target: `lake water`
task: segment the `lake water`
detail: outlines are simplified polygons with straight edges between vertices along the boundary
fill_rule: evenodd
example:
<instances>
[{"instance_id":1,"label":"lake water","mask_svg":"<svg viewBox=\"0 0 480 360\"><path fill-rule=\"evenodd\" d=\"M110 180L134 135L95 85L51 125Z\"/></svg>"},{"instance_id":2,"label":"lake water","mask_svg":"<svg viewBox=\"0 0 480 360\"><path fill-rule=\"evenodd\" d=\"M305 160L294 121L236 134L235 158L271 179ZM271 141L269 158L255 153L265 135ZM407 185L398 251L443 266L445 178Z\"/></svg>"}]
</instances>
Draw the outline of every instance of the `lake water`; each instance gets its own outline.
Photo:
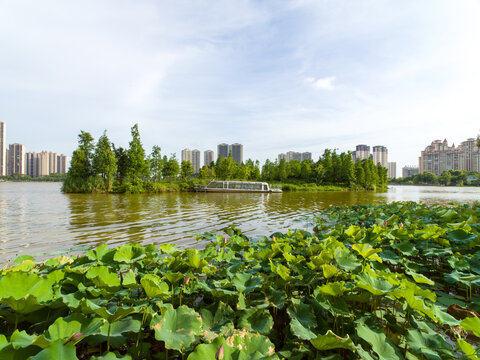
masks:
<instances>
[{"instance_id":1,"label":"lake water","mask_svg":"<svg viewBox=\"0 0 480 360\"><path fill-rule=\"evenodd\" d=\"M20 254L30 254L40 259L57 254L64 250L73 249L79 251L91 246L103 243L113 246L129 242L150 243L177 243L179 247L200 247L204 244L195 241L195 235L208 231L221 234L225 226L234 225L250 236L268 235L276 231L284 232L292 228L312 229L311 218L323 208L333 205L380 203L411 200L432 203L462 202L469 203L480 201L480 188L391 186L387 192L294 192L278 194L224 194L188 193L149 195L61 194L59 183L7 183L0 183L0 265Z\"/></svg>"}]
</instances>

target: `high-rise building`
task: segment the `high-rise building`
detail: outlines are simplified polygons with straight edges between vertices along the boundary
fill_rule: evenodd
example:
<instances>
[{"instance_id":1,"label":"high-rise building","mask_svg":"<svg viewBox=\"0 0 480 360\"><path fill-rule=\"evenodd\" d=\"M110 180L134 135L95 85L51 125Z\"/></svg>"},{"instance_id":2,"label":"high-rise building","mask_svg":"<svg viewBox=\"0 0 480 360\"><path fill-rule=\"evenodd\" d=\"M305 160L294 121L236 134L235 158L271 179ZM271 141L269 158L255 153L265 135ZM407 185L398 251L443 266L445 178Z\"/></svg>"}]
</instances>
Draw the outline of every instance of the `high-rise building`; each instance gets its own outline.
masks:
<instances>
[{"instance_id":1,"label":"high-rise building","mask_svg":"<svg viewBox=\"0 0 480 360\"><path fill-rule=\"evenodd\" d=\"M192 153L190 149L183 149L181 153L181 161L187 161L192 162Z\"/></svg>"},{"instance_id":2,"label":"high-rise building","mask_svg":"<svg viewBox=\"0 0 480 360\"><path fill-rule=\"evenodd\" d=\"M311 160L312 158L312 153L310 152L303 152L301 155L301 161L307 160Z\"/></svg>"},{"instance_id":3,"label":"high-rise building","mask_svg":"<svg viewBox=\"0 0 480 360\"><path fill-rule=\"evenodd\" d=\"M372 155L373 161L376 166L379 162L383 167L388 168L388 151L386 147L384 146L374 146L373 148Z\"/></svg>"},{"instance_id":4,"label":"high-rise building","mask_svg":"<svg viewBox=\"0 0 480 360\"><path fill-rule=\"evenodd\" d=\"M304 161L305 160L311 160L312 158L312 153L310 152L304 152L302 153L298 152L290 151L288 152L279 154L277 158L279 163L281 159L285 159L288 162L292 160Z\"/></svg>"},{"instance_id":5,"label":"high-rise building","mask_svg":"<svg viewBox=\"0 0 480 360\"><path fill-rule=\"evenodd\" d=\"M228 157L230 152L231 152L231 146L225 143L224 143L217 145L217 151L218 157L222 157L226 158Z\"/></svg>"},{"instance_id":6,"label":"high-rise building","mask_svg":"<svg viewBox=\"0 0 480 360\"><path fill-rule=\"evenodd\" d=\"M191 153L192 163L194 171L194 173L199 173L200 167L200 152L198 149L194 149Z\"/></svg>"},{"instance_id":7,"label":"high-rise building","mask_svg":"<svg viewBox=\"0 0 480 360\"><path fill-rule=\"evenodd\" d=\"M40 177L49 175L50 167L50 159L49 152L47 151L43 151L37 154L38 158L38 176Z\"/></svg>"},{"instance_id":8,"label":"high-rise building","mask_svg":"<svg viewBox=\"0 0 480 360\"><path fill-rule=\"evenodd\" d=\"M57 154L52 152L49 152L49 174L53 174L57 173Z\"/></svg>"},{"instance_id":9,"label":"high-rise building","mask_svg":"<svg viewBox=\"0 0 480 360\"><path fill-rule=\"evenodd\" d=\"M6 123L0 121L0 176L5 176L7 172L7 168L6 165L7 161L6 154Z\"/></svg>"},{"instance_id":10,"label":"high-rise building","mask_svg":"<svg viewBox=\"0 0 480 360\"><path fill-rule=\"evenodd\" d=\"M63 174L67 173L68 165L68 158L66 155L62 154L57 156L57 172Z\"/></svg>"},{"instance_id":11,"label":"high-rise building","mask_svg":"<svg viewBox=\"0 0 480 360\"><path fill-rule=\"evenodd\" d=\"M27 152L25 156L26 160L25 159L26 167L26 175L30 176L31 177L38 177L38 154L34 152Z\"/></svg>"},{"instance_id":12,"label":"high-rise building","mask_svg":"<svg viewBox=\"0 0 480 360\"><path fill-rule=\"evenodd\" d=\"M231 145L231 151L233 160L239 164L242 164L243 162L243 145L238 143L235 143Z\"/></svg>"},{"instance_id":13,"label":"high-rise building","mask_svg":"<svg viewBox=\"0 0 480 360\"><path fill-rule=\"evenodd\" d=\"M476 139L470 138L463 142L457 148L455 145L449 146L447 140L435 140L421 152L419 159L419 173L430 172L436 175L441 175L446 170L480 171L480 151L476 144Z\"/></svg>"},{"instance_id":14,"label":"high-rise building","mask_svg":"<svg viewBox=\"0 0 480 360\"><path fill-rule=\"evenodd\" d=\"M402 177L405 178L419 173L419 168L416 166L404 166L402 169Z\"/></svg>"},{"instance_id":15,"label":"high-rise building","mask_svg":"<svg viewBox=\"0 0 480 360\"><path fill-rule=\"evenodd\" d=\"M278 162L279 164L281 160L284 159L286 160L286 154L284 153L280 153L282 154L279 154L277 158L278 158Z\"/></svg>"},{"instance_id":16,"label":"high-rise building","mask_svg":"<svg viewBox=\"0 0 480 360\"><path fill-rule=\"evenodd\" d=\"M16 143L9 145L8 153L7 168L7 176L18 174L25 174L25 145Z\"/></svg>"},{"instance_id":17,"label":"high-rise building","mask_svg":"<svg viewBox=\"0 0 480 360\"><path fill-rule=\"evenodd\" d=\"M356 150L352 153L354 162L358 161L356 160L361 160L370 158L370 146L365 145L361 144L356 146Z\"/></svg>"},{"instance_id":18,"label":"high-rise building","mask_svg":"<svg viewBox=\"0 0 480 360\"><path fill-rule=\"evenodd\" d=\"M397 166L396 162L388 162L388 170L387 177L390 179L396 178L396 172Z\"/></svg>"},{"instance_id":19,"label":"high-rise building","mask_svg":"<svg viewBox=\"0 0 480 360\"><path fill-rule=\"evenodd\" d=\"M205 151L204 152L204 165L210 166L211 162L215 161L214 154L215 153L211 150L207 150Z\"/></svg>"}]
</instances>

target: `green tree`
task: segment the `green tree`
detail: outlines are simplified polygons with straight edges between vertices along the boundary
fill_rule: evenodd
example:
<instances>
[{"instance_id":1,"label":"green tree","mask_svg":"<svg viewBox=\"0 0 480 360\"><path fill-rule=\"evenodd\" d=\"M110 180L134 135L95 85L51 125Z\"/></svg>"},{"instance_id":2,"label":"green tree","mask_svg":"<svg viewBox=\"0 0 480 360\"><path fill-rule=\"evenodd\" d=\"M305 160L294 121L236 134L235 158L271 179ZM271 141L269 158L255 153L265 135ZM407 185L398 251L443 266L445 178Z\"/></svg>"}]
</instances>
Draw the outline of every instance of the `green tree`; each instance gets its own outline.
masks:
<instances>
[{"instance_id":1,"label":"green tree","mask_svg":"<svg viewBox=\"0 0 480 360\"><path fill-rule=\"evenodd\" d=\"M161 155L161 149L158 145L154 145L152 149L152 153L151 153L149 161L150 165L150 171L154 181L157 181L161 179L162 173L162 169L164 165L164 162Z\"/></svg>"},{"instance_id":2,"label":"green tree","mask_svg":"<svg viewBox=\"0 0 480 360\"><path fill-rule=\"evenodd\" d=\"M281 158L279 163L278 166L277 175L277 179L281 181L281 182L285 182L288 176L288 166L285 158Z\"/></svg>"},{"instance_id":3,"label":"green tree","mask_svg":"<svg viewBox=\"0 0 480 360\"><path fill-rule=\"evenodd\" d=\"M182 161L181 164L180 175L182 179L188 179L192 174L193 176L194 171L192 163L189 161Z\"/></svg>"},{"instance_id":4,"label":"green tree","mask_svg":"<svg viewBox=\"0 0 480 360\"><path fill-rule=\"evenodd\" d=\"M137 183L139 180L147 178L150 176L149 164L145 156L145 151L142 145L138 128L138 124L135 124L131 129L132 139L129 144L129 148L127 152L128 156L128 168L127 172L130 179L133 183Z\"/></svg>"},{"instance_id":5,"label":"green tree","mask_svg":"<svg viewBox=\"0 0 480 360\"><path fill-rule=\"evenodd\" d=\"M439 180L440 183L446 186L450 185L450 182L452 178L450 171L446 170L440 175Z\"/></svg>"},{"instance_id":6,"label":"green tree","mask_svg":"<svg viewBox=\"0 0 480 360\"><path fill-rule=\"evenodd\" d=\"M113 150L117 161L117 167L116 178L122 185L127 175L128 167L128 157L127 150L121 147L115 148L115 146L113 146Z\"/></svg>"},{"instance_id":7,"label":"green tree","mask_svg":"<svg viewBox=\"0 0 480 360\"><path fill-rule=\"evenodd\" d=\"M104 182L105 188L107 191L111 191L114 176L117 170L117 160L112 150L110 142L106 134L106 129L102 135L98 140L93 158L93 165L95 173L101 176Z\"/></svg>"},{"instance_id":8,"label":"green tree","mask_svg":"<svg viewBox=\"0 0 480 360\"><path fill-rule=\"evenodd\" d=\"M236 164L231 156L230 156L226 158L222 157L218 157L217 162L215 169L216 176L220 179L223 180L229 180L234 175L236 166L234 165Z\"/></svg>"},{"instance_id":9,"label":"green tree","mask_svg":"<svg viewBox=\"0 0 480 360\"><path fill-rule=\"evenodd\" d=\"M166 156L164 156L164 165L162 171L164 178L165 178L169 179L170 183L174 178L176 178L179 172L180 168L180 166L176 158L176 154L171 154L171 157L167 160Z\"/></svg>"}]
</instances>

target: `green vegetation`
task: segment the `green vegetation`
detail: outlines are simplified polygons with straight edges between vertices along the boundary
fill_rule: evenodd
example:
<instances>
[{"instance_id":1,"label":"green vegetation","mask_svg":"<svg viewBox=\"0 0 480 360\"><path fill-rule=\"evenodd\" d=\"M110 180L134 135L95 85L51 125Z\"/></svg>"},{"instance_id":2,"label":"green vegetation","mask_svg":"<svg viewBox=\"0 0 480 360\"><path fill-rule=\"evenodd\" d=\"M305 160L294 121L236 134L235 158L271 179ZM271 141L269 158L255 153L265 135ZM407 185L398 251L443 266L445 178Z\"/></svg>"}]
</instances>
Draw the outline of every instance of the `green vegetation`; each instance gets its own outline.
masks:
<instances>
[{"instance_id":1,"label":"green vegetation","mask_svg":"<svg viewBox=\"0 0 480 360\"><path fill-rule=\"evenodd\" d=\"M66 174L56 173L54 174L50 174L46 176L38 177L31 177L27 175L17 174L10 176L0 176L0 180L12 181L23 182L62 182L66 178Z\"/></svg>"},{"instance_id":2,"label":"green vegetation","mask_svg":"<svg viewBox=\"0 0 480 360\"><path fill-rule=\"evenodd\" d=\"M387 169L369 159L353 163L351 153L338 153L327 149L318 161L306 160L302 161L294 160L287 162L283 158L280 162L267 160L260 172L260 162L249 159L244 163L238 164L230 156L226 158L218 157L217 161L201 168L198 174L194 174L192 163L183 161L180 165L174 154L169 157L161 155L161 149L158 145L153 146L151 155L147 156L141 142L137 123L131 129L132 139L127 150L121 147L116 148L109 140L105 131L95 146L93 137L87 132L81 131L78 137L78 147L74 152L69 170L61 190L68 193L117 192L135 193L173 191L193 191L195 185L204 185L213 179L252 181L279 182L285 191L323 191L327 190L364 189L371 190L387 188Z\"/></svg>"},{"instance_id":3,"label":"green vegetation","mask_svg":"<svg viewBox=\"0 0 480 360\"><path fill-rule=\"evenodd\" d=\"M420 173L408 177L395 179L389 181L390 184L421 185L433 185L456 186L480 186L480 173L476 172L470 172L459 170L447 170L438 176L429 172Z\"/></svg>"},{"instance_id":4,"label":"green vegetation","mask_svg":"<svg viewBox=\"0 0 480 360\"><path fill-rule=\"evenodd\" d=\"M316 217L315 235L300 230L258 239L249 239L236 228L227 228L228 238L207 233L197 238L209 244L203 250L177 249L172 245L148 245L128 244L112 249L102 245L77 257L60 256L36 265L30 256L20 256L0 273L0 358L65 359L402 359L478 359L480 331L480 205L430 206L408 202L377 206L331 207Z\"/></svg>"}]
</instances>

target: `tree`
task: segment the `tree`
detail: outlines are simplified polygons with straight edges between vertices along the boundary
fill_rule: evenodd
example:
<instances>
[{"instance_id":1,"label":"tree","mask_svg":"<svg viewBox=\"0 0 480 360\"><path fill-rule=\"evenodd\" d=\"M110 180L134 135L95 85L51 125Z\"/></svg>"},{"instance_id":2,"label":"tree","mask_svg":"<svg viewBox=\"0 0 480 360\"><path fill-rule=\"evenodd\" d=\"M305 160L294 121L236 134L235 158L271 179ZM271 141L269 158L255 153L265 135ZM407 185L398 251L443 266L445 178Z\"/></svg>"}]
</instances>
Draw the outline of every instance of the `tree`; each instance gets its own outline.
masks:
<instances>
[{"instance_id":1,"label":"tree","mask_svg":"<svg viewBox=\"0 0 480 360\"><path fill-rule=\"evenodd\" d=\"M93 158L94 140L91 134L82 130L78 136L78 148L74 151L68 173L71 176L75 178L82 178L85 180L94 173L92 162Z\"/></svg>"},{"instance_id":2,"label":"tree","mask_svg":"<svg viewBox=\"0 0 480 360\"><path fill-rule=\"evenodd\" d=\"M234 174L235 168L236 163L234 162L232 157L230 156L226 158L219 156L217 160L217 165L216 163L215 171L216 175L219 179L226 180L230 179Z\"/></svg>"},{"instance_id":3,"label":"tree","mask_svg":"<svg viewBox=\"0 0 480 360\"><path fill-rule=\"evenodd\" d=\"M189 161L182 161L181 164L180 175L182 179L188 179L192 174L193 176L194 171L192 163Z\"/></svg>"},{"instance_id":4,"label":"tree","mask_svg":"<svg viewBox=\"0 0 480 360\"><path fill-rule=\"evenodd\" d=\"M141 179L148 178L150 174L149 166L148 162L145 157L145 151L142 145L138 128L138 124L135 124L131 129L132 139L129 144L129 148L127 152L128 158L128 168L127 172L130 179L135 183Z\"/></svg>"},{"instance_id":5,"label":"tree","mask_svg":"<svg viewBox=\"0 0 480 360\"><path fill-rule=\"evenodd\" d=\"M112 150L110 142L106 134L106 129L102 135L98 140L93 158L93 165L95 173L99 175L103 178L105 186L107 191L110 191L112 186L114 176L117 170L117 160Z\"/></svg>"},{"instance_id":6,"label":"tree","mask_svg":"<svg viewBox=\"0 0 480 360\"><path fill-rule=\"evenodd\" d=\"M152 152L150 156L150 171L153 177L153 180L156 181L160 180L162 175L162 169L164 165L164 163L161 154L161 149L158 145L154 145L152 149Z\"/></svg>"},{"instance_id":7,"label":"tree","mask_svg":"<svg viewBox=\"0 0 480 360\"><path fill-rule=\"evenodd\" d=\"M123 183L127 175L128 167L128 157L127 150L121 147L117 148L113 145L113 149L117 163L117 171L116 176L117 180L121 183Z\"/></svg>"},{"instance_id":8,"label":"tree","mask_svg":"<svg viewBox=\"0 0 480 360\"><path fill-rule=\"evenodd\" d=\"M171 154L171 155L170 159L166 160L166 156L164 156L164 165L162 170L163 174L164 177L169 179L170 183L178 174L180 169L180 167L175 154Z\"/></svg>"}]
</instances>

